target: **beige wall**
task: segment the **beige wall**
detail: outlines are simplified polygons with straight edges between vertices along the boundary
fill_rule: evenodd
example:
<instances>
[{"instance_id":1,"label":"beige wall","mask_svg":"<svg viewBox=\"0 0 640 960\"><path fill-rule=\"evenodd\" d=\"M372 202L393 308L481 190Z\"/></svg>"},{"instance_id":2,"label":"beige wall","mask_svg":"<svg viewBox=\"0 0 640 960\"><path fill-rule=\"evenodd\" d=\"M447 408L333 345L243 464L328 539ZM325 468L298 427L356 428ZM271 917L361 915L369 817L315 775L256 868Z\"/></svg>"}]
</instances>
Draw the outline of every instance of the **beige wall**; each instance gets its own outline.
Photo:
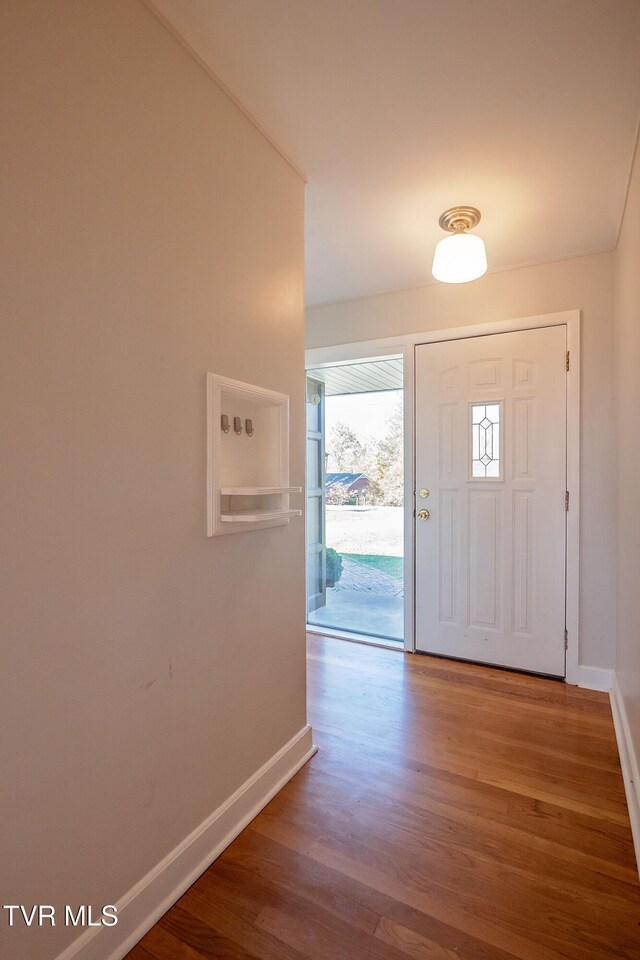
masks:
<instances>
[{"instance_id":1,"label":"beige wall","mask_svg":"<svg viewBox=\"0 0 640 960\"><path fill-rule=\"evenodd\" d=\"M303 483L303 183L139 0L5 0L0 11L2 126L2 309L0 356L1 687L2 903L112 904L305 725L303 524L213 539L205 537L205 374L208 370L292 395L291 479ZM52 958L77 930L8 931L2 918L0 954L8 958Z\"/></svg>"},{"instance_id":2,"label":"beige wall","mask_svg":"<svg viewBox=\"0 0 640 960\"><path fill-rule=\"evenodd\" d=\"M374 339L580 308L582 312L582 482L580 605L581 615L580 664L608 668L613 665L614 596L614 565L606 559L615 556L615 540L613 396L613 253L605 253L487 275L474 283L456 286L436 284L360 300L317 307L307 310L306 347L312 347Z\"/></svg>"},{"instance_id":3,"label":"beige wall","mask_svg":"<svg viewBox=\"0 0 640 960\"><path fill-rule=\"evenodd\" d=\"M640 377L638 371L640 356L640 150L636 156L616 258L615 295L616 317L616 361L618 452L618 552L617 575L618 580L616 673L633 741L636 763L640 758L640 454L638 449L640 397Z\"/></svg>"}]
</instances>

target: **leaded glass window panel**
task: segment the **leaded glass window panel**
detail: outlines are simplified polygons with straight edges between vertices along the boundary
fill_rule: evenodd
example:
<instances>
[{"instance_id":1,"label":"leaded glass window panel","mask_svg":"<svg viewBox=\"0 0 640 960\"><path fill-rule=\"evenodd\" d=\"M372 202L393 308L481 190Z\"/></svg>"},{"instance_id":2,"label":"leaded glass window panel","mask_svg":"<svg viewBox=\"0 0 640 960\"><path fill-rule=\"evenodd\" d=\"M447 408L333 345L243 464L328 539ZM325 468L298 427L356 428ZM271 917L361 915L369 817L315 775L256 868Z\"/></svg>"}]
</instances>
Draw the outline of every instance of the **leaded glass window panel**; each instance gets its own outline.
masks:
<instances>
[{"instance_id":1,"label":"leaded glass window panel","mask_svg":"<svg viewBox=\"0 0 640 960\"><path fill-rule=\"evenodd\" d=\"M501 474L500 430L501 424L501 403L477 403L471 405L471 478L490 478L499 479Z\"/></svg>"}]
</instances>

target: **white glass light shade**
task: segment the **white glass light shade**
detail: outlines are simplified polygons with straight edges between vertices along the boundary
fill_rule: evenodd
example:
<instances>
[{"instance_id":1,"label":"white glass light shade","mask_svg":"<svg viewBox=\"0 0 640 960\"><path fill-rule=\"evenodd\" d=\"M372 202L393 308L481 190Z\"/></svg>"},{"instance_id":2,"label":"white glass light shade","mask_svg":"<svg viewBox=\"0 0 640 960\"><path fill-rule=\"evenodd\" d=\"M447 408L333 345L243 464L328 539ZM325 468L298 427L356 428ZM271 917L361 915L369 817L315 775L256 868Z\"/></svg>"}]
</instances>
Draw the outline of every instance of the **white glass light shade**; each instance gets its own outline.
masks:
<instances>
[{"instance_id":1,"label":"white glass light shade","mask_svg":"<svg viewBox=\"0 0 640 960\"><path fill-rule=\"evenodd\" d=\"M487 269L487 262L484 242L479 236L466 233L457 233L440 240L436 247L433 260L432 273L435 279L448 283L461 283L471 281L483 275Z\"/></svg>"}]
</instances>

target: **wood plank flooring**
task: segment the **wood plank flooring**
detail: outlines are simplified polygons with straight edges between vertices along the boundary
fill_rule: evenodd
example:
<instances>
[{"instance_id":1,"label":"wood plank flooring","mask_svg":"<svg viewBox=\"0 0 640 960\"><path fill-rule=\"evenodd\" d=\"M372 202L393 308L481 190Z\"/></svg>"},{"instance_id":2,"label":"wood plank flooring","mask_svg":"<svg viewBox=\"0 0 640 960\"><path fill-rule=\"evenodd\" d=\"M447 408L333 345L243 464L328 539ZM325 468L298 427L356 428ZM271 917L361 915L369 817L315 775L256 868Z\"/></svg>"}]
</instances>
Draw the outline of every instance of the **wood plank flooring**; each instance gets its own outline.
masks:
<instances>
[{"instance_id":1,"label":"wood plank flooring","mask_svg":"<svg viewBox=\"0 0 640 960\"><path fill-rule=\"evenodd\" d=\"M640 891L608 697L555 682L474 666L311 636L309 640L309 711L319 752L127 956L131 960L197 960L215 958L274 960L603 960L640 960Z\"/></svg>"}]
</instances>

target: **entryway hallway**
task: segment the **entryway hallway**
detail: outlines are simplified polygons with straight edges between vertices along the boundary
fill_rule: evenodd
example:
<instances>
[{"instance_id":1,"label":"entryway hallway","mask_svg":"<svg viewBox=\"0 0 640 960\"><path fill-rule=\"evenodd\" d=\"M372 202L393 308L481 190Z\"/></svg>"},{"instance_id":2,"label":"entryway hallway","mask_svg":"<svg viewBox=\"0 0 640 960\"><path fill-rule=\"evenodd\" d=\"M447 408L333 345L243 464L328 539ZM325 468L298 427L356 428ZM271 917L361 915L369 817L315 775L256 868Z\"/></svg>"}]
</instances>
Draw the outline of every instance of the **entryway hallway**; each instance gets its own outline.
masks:
<instances>
[{"instance_id":1,"label":"entryway hallway","mask_svg":"<svg viewBox=\"0 0 640 960\"><path fill-rule=\"evenodd\" d=\"M493 669L322 638L310 638L308 647L310 716L319 752L297 775L129 954L129 960L220 957L290 960L436 958L440 960L636 960L640 955L640 890L608 696L560 683Z\"/></svg>"}]
</instances>

